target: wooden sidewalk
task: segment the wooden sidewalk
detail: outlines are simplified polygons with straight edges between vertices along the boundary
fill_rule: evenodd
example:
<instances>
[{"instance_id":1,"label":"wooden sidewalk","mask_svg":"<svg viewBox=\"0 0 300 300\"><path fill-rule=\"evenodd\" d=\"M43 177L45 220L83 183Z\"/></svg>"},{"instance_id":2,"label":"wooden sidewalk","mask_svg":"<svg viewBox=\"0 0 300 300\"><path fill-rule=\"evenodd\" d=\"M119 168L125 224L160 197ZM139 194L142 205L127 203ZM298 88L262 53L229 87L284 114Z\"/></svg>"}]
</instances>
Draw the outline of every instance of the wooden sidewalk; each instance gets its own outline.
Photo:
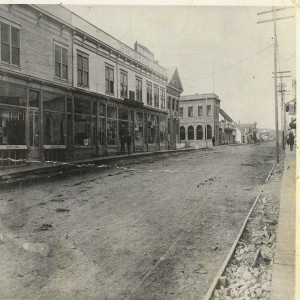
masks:
<instances>
[{"instance_id":1,"label":"wooden sidewalk","mask_svg":"<svg viewBox=\"0 0 300 300\"><path fill-rule=\"evenodd\" d=\"M271 288L271 300L293 300L295 292L295 257L296 217L296 151L291 151L286 148L285 169L283 176L280 198L280 206L279 219L277 233L276 246Z\"/></svg>"}]
</instances>

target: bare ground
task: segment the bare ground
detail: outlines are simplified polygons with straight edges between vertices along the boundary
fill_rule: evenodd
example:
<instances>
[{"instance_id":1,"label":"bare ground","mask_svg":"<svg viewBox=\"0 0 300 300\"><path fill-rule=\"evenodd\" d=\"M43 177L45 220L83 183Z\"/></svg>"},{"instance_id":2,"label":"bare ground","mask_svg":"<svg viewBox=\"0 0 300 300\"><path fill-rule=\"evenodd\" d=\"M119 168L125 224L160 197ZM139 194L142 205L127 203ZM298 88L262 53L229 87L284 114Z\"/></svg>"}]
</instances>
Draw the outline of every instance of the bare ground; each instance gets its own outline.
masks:
<instances>
[{"instance_id":1,"label":"bare ground","mask_svg":"<svg viewBox=\"0 0 300 300\"><path fill-rule=\"evenodd\" d=\"M60 175L55 179L5 190L1 192L0 207L1 218L0 231L2 238L0 242L0 278L1 299L201 299L225 258L259 190L263 189L263 184L273 163L274 146L271 142L259 145L215 147L211 152L203 150L138 158L115 162L113 166L101 167L86 173L69 176Z\"/></svg>"}]
</instances>

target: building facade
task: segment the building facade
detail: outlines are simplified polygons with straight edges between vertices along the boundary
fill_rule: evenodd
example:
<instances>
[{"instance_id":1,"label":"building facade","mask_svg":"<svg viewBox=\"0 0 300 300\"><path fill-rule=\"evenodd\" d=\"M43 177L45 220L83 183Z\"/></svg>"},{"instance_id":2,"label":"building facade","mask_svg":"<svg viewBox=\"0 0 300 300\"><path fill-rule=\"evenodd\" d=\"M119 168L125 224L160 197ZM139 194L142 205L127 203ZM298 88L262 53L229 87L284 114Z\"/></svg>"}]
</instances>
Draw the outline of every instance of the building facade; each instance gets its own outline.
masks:
<instances>
[{"instance_id":1,"label":"building facade","mask_svg":"<svg viewBox=\"0 0 300 300\"><path fill-rule=\"evenodd\" d=\"M154 54L141 44L135 43L134 49L127 46L60 5L0 5L1 44L0 50L0 154L3 162L14 164L23 159L42 161L47 160L64 160L90 157L120 152L120 135L125 134L131 141L131 152L144 151L159 151L168 147L167 119L168 114L166 105L168 80L167 71L154 60Z\"/></svg>"},{"instance_id":2,"label":"building facade","mask_svg":"<svg viewBox=\"0 0 300 300\"><path fill-rule=\"evenodd\" d=\"M180 96L183 91L183 87L181 81L178 70L177 68L168 68L167 71L169 79L167 86L167 110L168 114L167 119L168 117L168 141L169 149L175 150L180 142L179 135L179 129L180 125L179 120L179 110Z\"/></svg>"},{"instance_id":3,"label":"building facade","mask_svg":"<svg viewBox=\"0 0 300 300\"><path fill-rule=\"evenodd\" d=\"M247 144L251 143L255 143L257 140L257 123L255 122L253 123L247 123L249 124L243 123L238 123L236 126L236 139L237 143Z\"/></svg>"},{"instance_id":4,"label":"building facade","mask_svg":"<svg viewBox=\"0 0 300 300\"><path fill-rule=\"evenodd\" d=\"M206 146L211 147L212 145L212 138L215 137L215 144L219 145L219 121L220 99L216 94L212 93L210 94L199 94L182 96L180 100L180 109L179 113L180 121L180 139L181 147L188 147L201 148Z\"/></svg>"},{"instance_id":5,"label":"building facade","mask_svg":"<svg viewBox=\"0 0 300 300\"><path fill-rule=\"evenodd\" d=\"M236 141L236 127L235 123L230 117L224 110L220 108L219 113L220 113L220 117L219 132L219 143L220 145L225 144L234 144Z\"/></svg>"}]
</instances>

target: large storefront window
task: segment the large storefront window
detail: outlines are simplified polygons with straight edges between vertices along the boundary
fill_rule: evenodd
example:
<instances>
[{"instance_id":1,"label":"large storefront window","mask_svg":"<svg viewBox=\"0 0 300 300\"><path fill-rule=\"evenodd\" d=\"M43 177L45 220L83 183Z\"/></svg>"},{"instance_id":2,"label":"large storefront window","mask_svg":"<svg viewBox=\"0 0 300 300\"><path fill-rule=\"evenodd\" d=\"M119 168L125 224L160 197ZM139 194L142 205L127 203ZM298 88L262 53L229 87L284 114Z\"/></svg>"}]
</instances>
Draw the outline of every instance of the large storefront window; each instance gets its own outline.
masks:
<instances>
[{"instance_id":1,"label":"large storefront window","mask_svg":"<svg viewBox=\"0 0 300 300\"><path fill-rule=\"evenodd\" d=\"M0 145L25 145L25 116L26 96L26 92L24 88L19 87L0 83Z\"/></svg>"},{"instance_id":2,"label":"large storefront window","mask_svg":"<svg viewBox=\"0 0 300 300\"><path fill-rule=\"evenodd\" d=\"M64 140L64 126L65 121L64 118L65 104L65 100L64 96L57 95L48 93L43 93L43 106L44 112L43 116L44 122L44 145L64 145L65 141Z\"/></svg>"},{"instance_id":3,"label":"large storefront window","mask_svg":"<svg viewBox=\"0 0 300 300\"><path fill-rule=\"evenodd\" d=\"M74 105L74 126L75 142L75 146L90 146L92 145L92 141L91 114L91 105L90 101L83 100L75 98Z\"/></svg>"},{"instance_id":4,"label":"large storefront window","mask_svg":"<svg viewBox=\"0 0 300 300\"><path fill-rule=\"evenodd\" d=\"M107 145L117 145L117 107L108 105L107 108Z\"/></svg>"}]
</instances>

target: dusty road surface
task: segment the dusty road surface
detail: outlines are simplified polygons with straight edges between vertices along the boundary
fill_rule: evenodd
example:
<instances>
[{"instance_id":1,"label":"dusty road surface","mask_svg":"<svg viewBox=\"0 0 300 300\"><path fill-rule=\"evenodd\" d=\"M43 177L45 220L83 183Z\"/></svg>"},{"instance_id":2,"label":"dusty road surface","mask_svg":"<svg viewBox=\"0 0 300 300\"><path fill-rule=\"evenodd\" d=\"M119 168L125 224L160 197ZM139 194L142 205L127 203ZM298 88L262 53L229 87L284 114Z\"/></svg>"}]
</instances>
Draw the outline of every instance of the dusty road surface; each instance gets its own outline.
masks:
<instances>
[{"instance_id":1,"label":"dusty road surface","mask_svg":"<svg viewBox=\"0 0 300 300\"><path fill-rule=\"evenodd\" d=\"M115 166L104 167L79 175L63 176L44 182L38 182L1 191L0 210L1 214L0 233L2 237L0 241L0 280L1 299L172 299L201 299L205 293L225 258L238 233L245 218L272 166L274 155L274 144L266 143L261 145L221 146L209 151L200 150L138 158L116 162Z\"/></svg>"}]
</instances>

